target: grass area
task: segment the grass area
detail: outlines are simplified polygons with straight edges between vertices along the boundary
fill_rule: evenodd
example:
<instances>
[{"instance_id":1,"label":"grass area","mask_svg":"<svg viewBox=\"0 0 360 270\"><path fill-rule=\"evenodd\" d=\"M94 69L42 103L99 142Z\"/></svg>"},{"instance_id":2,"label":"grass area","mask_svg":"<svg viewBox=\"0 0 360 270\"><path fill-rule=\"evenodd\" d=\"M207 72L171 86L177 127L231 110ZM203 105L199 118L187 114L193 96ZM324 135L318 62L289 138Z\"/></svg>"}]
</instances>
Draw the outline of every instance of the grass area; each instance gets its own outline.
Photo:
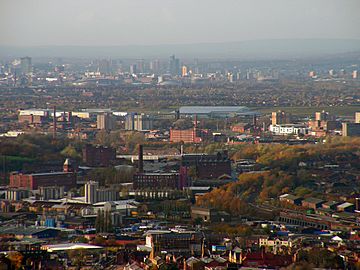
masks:
<instances>
[{"instance_id":1,"label":"grass area","mask_svg":"<svg viewBox=\"0 0 360 270\"><path fill-rule=\"evenodd\" d=\"M315 112L324 110L328 112L337 116L347 116L354 117L355 113L360 111L360 105L358 106L343 106L335 107L331 106L323 107L251 107L252 110L255 110L259 112L264 114L274 112L272 111L282 110L294 114L292 115L307 116L313 116Z\"/></svg>"}]
</instances>

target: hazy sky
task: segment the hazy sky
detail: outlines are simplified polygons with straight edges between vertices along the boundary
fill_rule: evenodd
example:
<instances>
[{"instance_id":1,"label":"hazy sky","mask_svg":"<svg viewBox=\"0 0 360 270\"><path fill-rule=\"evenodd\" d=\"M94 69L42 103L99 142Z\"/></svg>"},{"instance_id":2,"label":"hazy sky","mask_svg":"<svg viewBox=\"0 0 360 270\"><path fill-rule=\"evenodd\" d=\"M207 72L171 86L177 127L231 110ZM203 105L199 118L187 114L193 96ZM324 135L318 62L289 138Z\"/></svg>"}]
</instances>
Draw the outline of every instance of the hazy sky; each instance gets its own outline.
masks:
<instances>
[{"instance_id":1,"label":"hazy sky","mask_svg":"<svg viewBox=\"0 0 360 270\"><path fill-rule=\"evenodd\" d=\"M238 41L260 39L316 38L341 38L360 39L360 0L95 0L0 0L0 45L125 45L136 44L143 45Z\"/></svg>"}]
</instances>

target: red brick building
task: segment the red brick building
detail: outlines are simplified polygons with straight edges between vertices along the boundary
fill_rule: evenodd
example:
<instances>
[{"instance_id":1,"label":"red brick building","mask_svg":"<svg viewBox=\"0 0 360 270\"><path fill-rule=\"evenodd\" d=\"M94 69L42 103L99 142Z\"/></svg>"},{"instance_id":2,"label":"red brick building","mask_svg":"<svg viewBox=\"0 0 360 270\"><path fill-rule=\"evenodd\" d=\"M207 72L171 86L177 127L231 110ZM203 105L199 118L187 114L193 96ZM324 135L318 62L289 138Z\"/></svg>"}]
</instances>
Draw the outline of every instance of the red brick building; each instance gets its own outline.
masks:
<instances>
[{"instance_id":1,"label":"red brick building","mask_svg":"<svg viewBox=\"0 0 360 270\"><path fill-rule=\"evenodd\" d=\"M196 129L179 130L171 129L170 130L170 142L175 142L194 143L199 143L203 140L202 139L199 135Z\"/></svg>"},{"instance_id":2,"label":"red brick building","mask_svg":"<svg viewBox=\"0 0 360 270\"><path fill-rule=\"evenodd\" d=\"M232 131L234 132L243 133L247 131L247 130L251 128L251 125L247 123L238 123L233 126L232 127Z\"/></svg>"},{"instance_id":3,"label":"red brick building","mask_svg":"<svg viewBox=\"0 0 360 270\"><path fill-rule=\"evenodd\" d=\"M31 190L35 190L42 186L64 186L66 190L76 186L76 174L72 172L52 172L48 173L35 173L31 174L13 173L10 176L10 187L19 188L23 188Z\"/></svg>"},{"instance_id":4,"label":"red brick building","mask_svg":"<svg viewBox=\"0 0 360 270\"><path fill-rule=\"evenodd\" d=\"M45 122L46 118L45 116L36 115L32 115L32 114L30 115L19 115L18 119L19 123L26 123L26 122L30 124L41 124Z\"/></svg>"},{"instance_id":5,"label":"red brick building","mask_svg":"<svg viewBox=\"0 0 360 270\"><path fill-rule=\"evenodd\" d=\"M231 176L231 161L226 154L217 153L216 155L196 154L187 154L182 156L182 160L181 162L182 166L189 168L193 166L196 170L196 174L198 178L203 179L212 179L217 178L224 175L228 175Z\"/></svg>"},{"instance_id":6,"label":"red brick building","mask_svg":"<svg viewBox=\"0 0 360 270\"><path fill-rule=\"evenodd\" d=\"M83 149L83 161L87 166L96 167L107 167L111 165L116 158L116 150L110 147L100 146L96 146L88 144Z\"/></svg>"},{"instance_id":7,"label":"red brick building","mask_svg":"<svg viewBox=\"0 0 360 270\"><path fill-rule=\"evenodd\" d=\"M134 175L133 180L133 185L135 190L143 189L152 190L162 190L160 189L169 190L183 189L183 187L187 186L187 176L185 168L181 170L180 169L180 173L138 173Z\"/></svg>"}]
</instances>

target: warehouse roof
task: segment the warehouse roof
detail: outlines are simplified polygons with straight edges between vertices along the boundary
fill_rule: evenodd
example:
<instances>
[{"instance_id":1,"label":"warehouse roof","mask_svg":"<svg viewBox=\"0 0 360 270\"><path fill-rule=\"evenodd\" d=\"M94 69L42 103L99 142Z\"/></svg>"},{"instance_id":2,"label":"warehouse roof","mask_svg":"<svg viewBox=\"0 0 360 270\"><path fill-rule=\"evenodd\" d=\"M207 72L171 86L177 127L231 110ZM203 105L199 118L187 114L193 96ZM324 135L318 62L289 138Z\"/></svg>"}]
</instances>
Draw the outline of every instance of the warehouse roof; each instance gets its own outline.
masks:
<instances>
[{"instance_id":1,"label":"warehouse roof","mask_svg":"<svg viewBox=\"0 0 360 270\"><path fill-rule=\"evenodd\" d=\"M181 106L179 110L180 114L209 114L213 113L217 114L226 113L252 113L248 107L242 106Z\"/></svg>"}]
</instances>

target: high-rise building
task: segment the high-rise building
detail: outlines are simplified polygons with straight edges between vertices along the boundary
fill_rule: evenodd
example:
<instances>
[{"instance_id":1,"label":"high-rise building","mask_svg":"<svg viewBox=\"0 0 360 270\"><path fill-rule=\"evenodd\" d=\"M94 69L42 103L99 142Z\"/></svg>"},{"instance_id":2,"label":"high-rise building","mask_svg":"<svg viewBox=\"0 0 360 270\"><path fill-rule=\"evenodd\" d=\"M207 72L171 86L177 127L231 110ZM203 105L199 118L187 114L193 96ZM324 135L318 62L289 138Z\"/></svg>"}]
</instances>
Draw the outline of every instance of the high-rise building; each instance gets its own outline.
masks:
<instances>
[{"instance_id":1,"label":"high-rise building","mask_svg":"<svg viewBox=\"0 0 360 270\"><path fill-rule=\"evenodd\" d=\"M188 75L188 70L186 66L182 66L182 77L184 77Z\"/></svg>"},{"instance_id":2,"label":"high-rise building","mask_svg":"<svg viewBox=\"0 0 360 270\"><path fill-rule=\"evenodd\" d=\"M125 129L128 130L135 130L140 131L149 130L153 129L153 117L149 115L133 113L130 114L126 116L125 125Z\"/></svg>"},{"instance_id":3,"label":"high-rise building","mask_svg":"<svg viewBox=\"0 0 360 270\"><path fill-rule=\"evenodd\" d=\"M156 60L150 62L150 71L156 74L160 72L160 61L156 59Z\"/></svg>"},{"instance_id":4,"label":"high-rise building","mask_svg":"<svg viewBox=\"0 0 360 270\"><path fill-rule=\"evenodd\" d=\"M349 137L351 137L360 136L360 123L342 123L342 136Z\"/></svg>"},{"instance_id":5,"label":"high-rise building","mask_svg":"<svg viewBox=\"0 0 360 270\"><path fill-rule=\"evenodd\" d=\"M5 198L6 200L15 201L19 201L25 198L28 198L30 194L29 190L24 189L20 189L16 188L14 189L7 189L5 194Z\"/></svg>"},{"instance_id":6,"label":"high-rise building","mask_svg":"<svg viewBox=\"0 0 360 270\"><path fill-rule=\"evenodd\" d=\"M169 64L169 71L172 76L176 76L180 75L180 60L177 58L175 58L175 55L173 55L170 57Z\"/></svg>"},{"instance_id":7,"label":"high-rise building","mask_svg":"<svg viewBox=\"0 0 360 270\"><path fill-rule=\"evenodd\" d=\"M39 187L41 199L44 200L60 199L64 197L64 187L62 186L43 186Z\"/></svg>"},{"instance_id":8,"label":"high-rise building","mask_svg":"<svg viewBox=\"0 0 360 270\"><path fill-rule=\"evenodd\" d=\"M360 112L355 112L355 123L360 123Z\"/></svg>"},{"instance_id":9,"label":"high-rise building","mask_svg":"<svg viewBox=\"0 0 360 270\"><path fill-rule=\"evenodd\" d=\"M103 75L108 75L112 73L112 64L111 60L107 59L103 59L98 62L98 71Z\"/></svg>"},{"instance_id":10,"label":"high-rise building","mask_svg":"<svg viewBox=\"0 0 360 270\"><path fill-rule=\"evenodd\" d=\"M114 127L113 118L111 113L105 113L97 115L97 128L101 130L111 131Z\"/></svg>"},{"instance_id":11,"label":"high-rise building","mask_svg":"<svg viewBox=\"0 0 360 270\"><path fill-rule=\"evenodd\" d=\"M95 181L90 181L85 184L85 202L91 204L97 203L98 202L115 201L119 199L119 194L116 190L109 188L99 188L99 183Z\"/></svg>"},{"instance_id":12,"label":"high-rise building","mask_svg":"<svg viewBox=\"0 0 360 270\"><path fill-rule=\"evenodd\" d=\"M290 124L291 122L291 114L287 113L283 111L279 110L278 112L272 112L272 124L273 126L277 125L286 124Z\"/></svg>"},{"instance_id":13,"label":"high-rise building","mask_svg":"<svg viewBox=\"0 0 360 270\"><path fill-rule=\"evenodd\" d=\"M97 190L99 187L99 183L94 181L90 181L85 184L85 202L91 204L93 204L97 202Z\"/></svg>"},{"instance_id":14,"label":"high-rise building","mask_svg":"<svg viewBox=\"0 0 360 270\"><path fill-rule=\"evenodd\" d=\"M145 62L142 58L141 60L138 60L136 65L137 69L138 72L140 73L144 73L145 71Z\"/></svg>"},{"instance_id":15,"label":"high-rise building","mask_svg":"<svg viewBox=\"0 0 360 270\"><path fill-rule=\"evenodd\" d=\"M31 73L32 71L32 59L29 57L24 57L20 59L20 62L21 74L27 75Z\"/></svg>"},{"instance_id":16,"label":"high-rise building","mask_svg":"<svg viewBox=\"0 0 360 270\"><path fill-rule=\"evenodd\" d=\"M357 79L358 77L358 71L356 70L355 69L352 73L352 77L353 79Z\"/></svg>"},{"instance_id":17,"label":"high-rise building","mask_svg":"<svg viewBox=\"0 0 360 270\"><path fill-rule=\"evenodd\" d=\"M136 64L132 64L131 66L130 64L130 74L137 74L138 70L137 72L137 65Z\"/></svg>"},{"instance_id":18,"label":"high-rise building","mask_svg":"<svg viewBox=\"0 0 360 270\"><path fill-rule=\"evenodd\" d=\"M318 112L316 112L315 115L315 120L318 121L330 121L334 120L335 117L330 114L330 113L323 110L324 111Z\"/></svg>"}]
</instances>

